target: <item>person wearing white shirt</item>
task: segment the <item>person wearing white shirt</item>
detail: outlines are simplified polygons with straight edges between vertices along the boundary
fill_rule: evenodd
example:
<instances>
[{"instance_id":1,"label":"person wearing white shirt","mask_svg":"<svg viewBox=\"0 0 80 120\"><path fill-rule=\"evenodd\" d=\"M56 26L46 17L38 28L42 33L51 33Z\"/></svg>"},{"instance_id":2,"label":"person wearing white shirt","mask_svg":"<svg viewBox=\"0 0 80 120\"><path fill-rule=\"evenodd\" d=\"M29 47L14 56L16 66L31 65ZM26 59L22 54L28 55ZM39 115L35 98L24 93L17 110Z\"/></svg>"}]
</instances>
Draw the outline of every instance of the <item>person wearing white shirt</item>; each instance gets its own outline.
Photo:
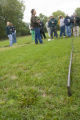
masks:
<instances>
[{"instance_id":1,"label":"person wearing white shirt","mask_svg":"<svg viewBox=\"0 0 80 120\"><path fill-rule=\"evenodd\" d=\"M66 20L62 17L64 16L60 16L60 37L64 36L65 38L65 25L64 20Z\"/></svg>"},{"instance_id":2,"label":"person wearing white shirt","mask_svg":"<svg viewBox=\"0 0 80 120\"><path fill-rule=\"evenodd\" d=\"M48 25L49 19L46 23L46 28L49 36L50 38L50 29Z\"/></svg>"}]
</instances>

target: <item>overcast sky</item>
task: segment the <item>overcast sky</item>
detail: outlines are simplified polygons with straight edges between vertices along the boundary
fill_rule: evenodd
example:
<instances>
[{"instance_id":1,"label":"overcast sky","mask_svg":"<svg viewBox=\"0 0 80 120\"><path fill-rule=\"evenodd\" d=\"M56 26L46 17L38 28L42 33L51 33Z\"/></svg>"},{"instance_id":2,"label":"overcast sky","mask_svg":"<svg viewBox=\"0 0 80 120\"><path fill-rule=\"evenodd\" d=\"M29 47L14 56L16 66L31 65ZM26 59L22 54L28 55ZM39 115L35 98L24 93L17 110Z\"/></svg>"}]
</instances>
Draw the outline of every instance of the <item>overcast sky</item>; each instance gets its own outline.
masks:
<instances>
[{"instance_id":1,"label":"overcast sky","mask_svg":"<svg viewBox=\"0 0 80 120\"><path fill-rule=\"evenodd\" d=\"M72 15L76 8L79 7L80 7L80 0L24 0L24 3L26 7L25 10L24 15L24 19L22 19L26 22L30 22L31 13L30 12L32 8L35 8L37 12L37 15L39 15L39 13L43 13L44 15L49 16L54 12L58 10L61 10L65 12L66 14L71 15Z\"/></svg>"}]
</instances>

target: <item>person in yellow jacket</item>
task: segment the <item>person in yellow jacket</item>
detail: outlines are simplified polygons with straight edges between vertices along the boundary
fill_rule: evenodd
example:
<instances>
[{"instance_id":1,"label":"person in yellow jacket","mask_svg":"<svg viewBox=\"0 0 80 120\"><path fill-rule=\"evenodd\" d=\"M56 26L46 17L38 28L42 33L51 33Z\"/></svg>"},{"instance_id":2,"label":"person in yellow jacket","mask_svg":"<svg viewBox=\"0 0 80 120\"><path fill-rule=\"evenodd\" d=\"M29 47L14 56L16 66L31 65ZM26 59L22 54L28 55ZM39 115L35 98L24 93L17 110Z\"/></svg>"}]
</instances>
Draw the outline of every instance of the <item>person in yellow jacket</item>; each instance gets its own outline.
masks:
<instances>
[{"instance_id":1,"label":"person in yellow jacket","mask_svg":"<svg viewBox=\"0 0 80 120\"><path fill-rule=\"evenodd\" d=\"M59 16L58 24L60 27L60 17L62 16Z\"/></svg>"}]
</instances>

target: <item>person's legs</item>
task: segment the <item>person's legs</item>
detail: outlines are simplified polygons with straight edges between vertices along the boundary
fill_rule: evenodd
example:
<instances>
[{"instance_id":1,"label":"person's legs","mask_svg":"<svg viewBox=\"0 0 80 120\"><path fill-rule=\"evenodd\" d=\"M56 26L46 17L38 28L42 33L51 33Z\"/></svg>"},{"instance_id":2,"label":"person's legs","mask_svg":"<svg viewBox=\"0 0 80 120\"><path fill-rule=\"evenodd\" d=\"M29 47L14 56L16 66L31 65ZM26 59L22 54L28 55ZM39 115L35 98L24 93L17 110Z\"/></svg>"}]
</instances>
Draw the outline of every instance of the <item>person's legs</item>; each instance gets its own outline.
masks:
<instances>
[{"instance_id":1,"label":"person's legs","mask_svg":"<svg viewBox=\"0 0 80 120\"><path fill-rule=\"evenodd\" d=\"M30 30L31 35L32 37L32 41L33 39L33 30Z\"/></svg>"},{"instance_id":2,"label":"person's legs","mask_svg":"<svg viewBox=\"0 0 80 120\"><path fill-rule=\"evenodd\" d=\"M66 36L65 33L65 26L63 26L63 35Z\"/></svg>"},{"instance_id":3,"label":"person's legs","mask_svg":"<svg viewBox=\"0 0 80 120\"><path fill-rule=\"evenodd\" d=\"M71 23L70 27L71 25L71 34L73 37L73 24Z\"/></svg>"},{"instance_id":4,"label":"person's legs","mask_svg":"<svg viewBox=\"0 0 80 120\"><path fill-rule=\"evenodd\" d=\"M13 32L12 34L12 39L13 45L15 43L14 34Z\"/></svg>"},{"instance_id":5,"label":"person's legs","mask_svg":"<svg viewBox=\"0 0 80 120\"><path fill-rule=\"evenodd\" d=\"M71 37L71 28L72 27L68 26L68 37Z\"/></svg>"},{"instance_id":6,"label":"person's legs","mask_svg":"<svg viewBox=\"0 0 80 120\"><path fill-rule=\"evenodd\" d=\"M56 37L55 32L54 33L54 37Z\"/></svg>"},{"instance_id":7,"label":"person's legs","mask_svg":"<svg viewBox=\"0 0 80 120\"><path fill-rule=\"evenodd\" d=\"M41 29L40 32L41 39L43 39L43 34Z\"/></svg>"},{"instance_id":8,"label":"person's legs","mask_svg":"<svg viewBox=\"0 0 80 120\"><path fill-rule=\"evenodd\" d=\"M53 29L54 34L56 37L57 39L58 36L56 27L56 25Z\"/></svg>"},{"instance_id":9,"label":"person's legs","mask_svg":"<svg viewBox=\"0 0 80 120\"><path fill-rule=\"evenodd\" d=\"M37 32L37 28L33 29L35 30L35 44L38 44L38 37Z\"/></svg>"},{"instance_id":10,"label":"person's legs","mask_svg":"<svg viewBox=\"0 0 80 120\"><path fill-rule=\"evenodd\" d=\"M69 25L67 28L67 34L69 38Z\"/></svg>"},{"instance_id":11,"label":"person's legs","mask_svg":"<svg viewBox=\"0 0 80 120\"><path fill-rule=\"evenodd\" d=\"M72 37L73 35L73 25L72 27Z\"/></svg>"},{"instance_id":12,"label":"person's legs","mask_svg":"<svg viewBox=\"0 0 80 120\"><path fill-rule=\"evenodd\" d=\"M53 29L52 27L50 33L51 39L53 39Z\"/></svg>"},{"instance_id":13,"label":"person's legs","mask_svg":"<svg viewBox=\"0 0 80 120\"><path fill-rule=\"evenodd\" d=\"M35 31L33 30L31 30L32 38L32 40L35 40Z\"/></svg>"},{"instance_id":14,"label":"person's legs","mask_svg":"<svg viewBox=\"0 0 80 120\"><path fill-rule=\"evenodd\" d=\"M66 34L68 37L68 26L64 27L66 28Z\"/></svg>"},{"instance_id":15,"label":"person's legs","mask_svg":"<svg viewBox=\"0 0 80 120\"><path fill-rule=\"evenodd\" d=\"M76 28L77 32L77 37L79 37L79 26L75 26L78 28Z\"/></svg>"},{"instance_id":16,"label":"person's legs","mask_svg":"<svg viewBox=\"0 0 80 120\"><path fill-rule=\"evenodd\" d=\"M51 27L50 30L50 37L51 39L52 32Z\"/></svg>"},{"instance_id":17,"label":"person's legs","mask_svg":"<svg viewBox=\"0 0 80 120\"><path fill-rule=\"evenodd\" d=\"M48 34L50 38L50 30L51 32L50 28L47 29L48 33Z\"/></svg>"},{"instance_id":18,"label":"person's legs","mask_svg":"<svg viewBox=\"0 0 80 120\"><path fill-rule=\"evenodd\" d=\"M13 44L13 38L11 34L9 35L8 36L10 42L10 46L14 45Z\"/></svg>"},{"instance_id":19,"label":"person's legs","mask_svg":"<svg viewBox=\"0 0 80 120\"><path fill-rule=\"evenodd\" d=\"M35 31L33 29L33 40L35 40Z\"/></svg>"},{"instance_id":20,"label":"person's legs","mask_svg":"<svg viewBox=\"0 0 80 120\"><path fill-rule=\"evenodd\" d=\"M66 26L66 33L68 37L71 37L71 30L70 26Z\"/></svg>"},{"instance_id":21,"label":"person's legs","mask_svg":"<svg viewBox=\"0 0 80 120\"><path fill-rule=\"evenodd\" d=\"M41 37L40 33L40 29L38 27L37 29L37 33L38 39L40 43L43 43Z\"/></svg>"},{"instance_id":22,"label":"person's legs","mask_svg":"<svg viewBox=\"0 0 80 120\"><path fill-rule=\"evenodd\" d=\"M42 32L44 39L46 39L46 36L44 31Z\"/></svg>"},{"instance_id":23,"label":"person's legs","mask_svg":"<svg viewBox=\"0 0 80 120\"><path fill-rule=\"evenodd\" d=\"M76 36L76 27L74 25L73 30L73 34L75 38Z\"/></svg>"},{"instance_id":24,"label":"person's legs","mask_svg":"<svg viewBox=\"0 0 80 120\"><path fill-rule=\"evenodd\" d=\"M60 27L60 37L62 37L62 27Z\"/></svg>"},{"instance_id":25,"label":"person's legs","mask_svg":"<svg viewBox=\"0 0 80 120\"><path fill-rule=\"evenodd\" d=\"M56 37L57 39L58 37L58 35L56 30L55 29L54 33Z\"/></svg>"},{"instance_id":26,"label":"person's legs","mask_svg":"<svg viewBox=\"0 0 80 120\"><path fill-rule=\"evenodd\" d=\"M13 39L13 43L16 43L16 33L13 33L12 35Z\"/></svg>"}]
</instances>

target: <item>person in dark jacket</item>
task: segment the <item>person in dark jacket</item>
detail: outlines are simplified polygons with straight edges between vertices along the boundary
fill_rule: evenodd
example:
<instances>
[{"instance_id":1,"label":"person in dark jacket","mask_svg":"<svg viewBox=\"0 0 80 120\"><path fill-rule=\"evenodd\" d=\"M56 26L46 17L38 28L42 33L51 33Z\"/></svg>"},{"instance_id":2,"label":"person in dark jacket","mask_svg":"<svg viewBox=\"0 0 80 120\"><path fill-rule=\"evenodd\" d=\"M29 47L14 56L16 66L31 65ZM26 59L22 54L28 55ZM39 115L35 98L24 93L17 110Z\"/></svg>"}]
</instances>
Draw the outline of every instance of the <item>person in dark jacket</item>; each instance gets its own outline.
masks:
<instances>
[{"instance_id":1,"label":"person in dark jacket","mask_svg":"<svg viewBox=\"0 0 80 120\"><path fill-rule=\"evenodd\" d=\"M14 43L16 43L16 30L13 24L11 23L12 32L13 42Z\"/></svg>"},{"instance_id":2,"label":"person in dark jacket","mask_svg":"<svg viewBox=\"0 0 80 120\"><path fill-rule=\"evenodd\" d=\"M74 21L73 28L73 34L76 38L76 36L79 37L79 29L80 19L75 13L74 17Z\"/></svg>"},{"instance_id":3,"label":"person in dark jacket","mask_svg":"<svg viewBox=\"0 0 80 120\"><path fill-rule=\"evenodd\" d=\"M40 22L40 18L39 20L40 30L41 37L43 40L43 36L45 40L46 38L46 36L44 30L44 24L41 20Z\"/></svg>"},{"instance_id":4,"label":"person in dark jacket","mask_svg":"<svg viewBox=\"0 0 80 120\"><path fill-rule=\"evenodd\" d=\"M35 44L38 44L38 39L41 44L43 43L41 37L40 32L40 28L38 18L36 15L36 13L35 9L32 9L31 12L31 27L34 29L35 33Z\"/></svg>"},{"instance_id":5,"label":"person in dark jacket","mask_svg":"<svg viewBox=\"0 0 80 120\"><path fill-rule=\"evenodd\" d=\"M71 33L73 36L73 32L74 22L74 16L73 15L70 17L71 21Z\"/></svg>"},{"instance_id":6,"label":"person in dark jacket","mask_svg":"<svg viewBox=\"0 0 80 120\"><path fill-rule=\"evenodd\" d=\"M67 15L65 18L64 22L65 24L66 31L66 35L69 37L71 37L71 20L69 16Z\"/></svg>"},{"instance_id":7,"label":"person in dark jacket","mask_svg":"<svg viewBox=\"0 0 80 120\"><path fill-rule=\"evenodd\" d=\"M12 30L11 23L9 22L7 22L6 32L8 36L10 43L10 47L11 45L12 47L13 43Z\"/></svg>"},{"instance_id":8,"label":"person in dark jacket","mask_svg":"<svg viewBox=\"0 0 80 120\"><path fill-rule=\"evenodd\" d=\"M57 30L57 23L58 23L56 19L52 16L51 16L49 21L48 24L48 25L50 29L50 35L52 40L53 38L53 33L54 31L54 35L56 36L56 39L58 37Z\"/></svg>"}]
</instances>

